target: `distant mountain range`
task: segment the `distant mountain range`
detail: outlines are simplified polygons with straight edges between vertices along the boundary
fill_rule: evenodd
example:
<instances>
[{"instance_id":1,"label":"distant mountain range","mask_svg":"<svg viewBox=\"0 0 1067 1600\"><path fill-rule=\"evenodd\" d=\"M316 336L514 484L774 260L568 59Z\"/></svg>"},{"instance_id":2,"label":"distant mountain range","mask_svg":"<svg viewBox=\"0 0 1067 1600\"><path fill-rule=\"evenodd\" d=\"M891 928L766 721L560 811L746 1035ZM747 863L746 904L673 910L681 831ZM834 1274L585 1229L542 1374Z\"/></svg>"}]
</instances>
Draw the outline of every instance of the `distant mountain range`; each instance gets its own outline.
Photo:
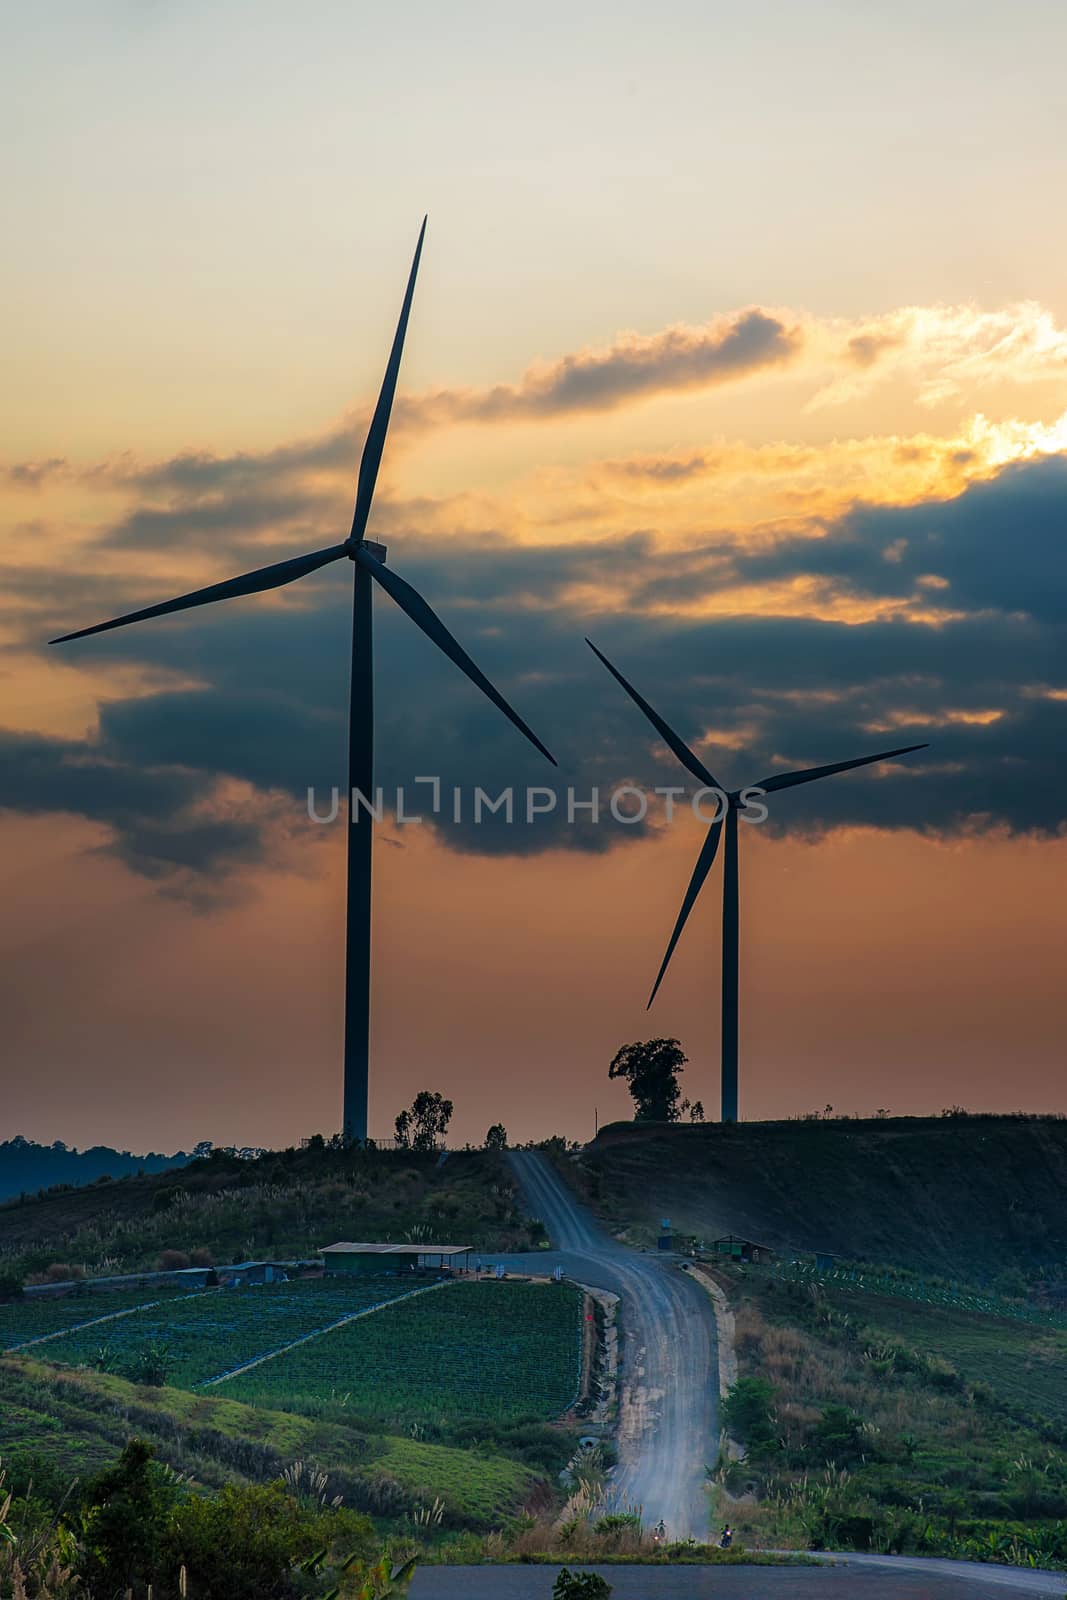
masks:
<instances>
[{"instance_id":1,"label":"distant mountain range","mask_svg":"<svg viewBox=\"0 0 1067 1600\"><path fill-rule=\"evenodd\" d=\"M181 1150L171 1155L156 1153L138 1155L104 1146L96 1146L80 1151L57 1141L51 1145L42 1145L18 1136L0 1143L0 1200L61 1184L85 1186L106 1176L115 1179L132 1174L161 1172L170 1168L183 1167L194 1157Z\"/></svg>"}]
</instances>

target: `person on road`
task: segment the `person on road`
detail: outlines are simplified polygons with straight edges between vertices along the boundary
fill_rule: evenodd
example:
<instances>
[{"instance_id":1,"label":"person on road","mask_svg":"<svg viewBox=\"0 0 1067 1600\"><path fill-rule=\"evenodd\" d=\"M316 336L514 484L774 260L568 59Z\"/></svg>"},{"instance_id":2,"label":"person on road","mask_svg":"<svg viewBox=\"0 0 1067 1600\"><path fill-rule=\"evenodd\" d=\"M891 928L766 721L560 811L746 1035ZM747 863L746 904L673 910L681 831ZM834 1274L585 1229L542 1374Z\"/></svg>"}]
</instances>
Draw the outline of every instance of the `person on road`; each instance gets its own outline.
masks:
<instances>
[{"instance_id":1,"label":"person on road","mask_svg":"<svg viewBox=\"0 0 1067 1600\"><path fill-rule=\"evenodd\" d=\"M732 1530L728 1524L723 1526L719 1541L720 1548L724 1549L728 1549L732 1542Z\"/></svg>"}]
</instances>

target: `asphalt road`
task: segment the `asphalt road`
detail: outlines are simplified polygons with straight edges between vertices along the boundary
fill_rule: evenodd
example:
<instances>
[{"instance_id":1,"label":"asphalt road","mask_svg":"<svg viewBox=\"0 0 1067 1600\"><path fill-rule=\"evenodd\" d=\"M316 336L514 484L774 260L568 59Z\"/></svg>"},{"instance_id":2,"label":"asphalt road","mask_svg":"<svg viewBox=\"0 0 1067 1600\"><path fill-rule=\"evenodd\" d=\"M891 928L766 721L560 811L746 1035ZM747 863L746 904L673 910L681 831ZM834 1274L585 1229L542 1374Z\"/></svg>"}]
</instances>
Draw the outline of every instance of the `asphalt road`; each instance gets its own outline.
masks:
<instances>
[{"instance_id":1,"label":"asphalt road","mask_svg":"<svg viewBox=\"0 0 1067 1600\"><path fill-rule=\"evenodd\" d=\"M671 1538L709 1538L708 1502L704 1486L704 1466L717 1442L718 1359L713 1305L704 1291L671 1263L625 1248L609 1237L577 1201L543 1153L513 1151L509 1157L532 1214L545 1222L554 1252L495 1258L513 1267L543 1271L557 1262L575 1279L620 1295L621 1385L615 1500L618 1505L639 1507L647 1526L662 1520Z\"/></svg>"},{"instance_id":2,"label":"asphalt road","mask_svg":"<svg viewBox=\"0 0 1067 1600\"><path fill-rule=\"evenodd\" d=\"M1064 1576L975 1564L883 1558L882 1564L871 1558L850 1555L827 1567L681 1566L660 1567L619 1565L571 1569L599 1571L612 1586L613 1600L755 1600L896 1600L1008 1600L1008 1596L1064 1596ZM503 1566L461 1567L423 1567L417 1570L409 1591L409 1600L550 1600L558 1566Z\"/></svg>"}]
</instances>

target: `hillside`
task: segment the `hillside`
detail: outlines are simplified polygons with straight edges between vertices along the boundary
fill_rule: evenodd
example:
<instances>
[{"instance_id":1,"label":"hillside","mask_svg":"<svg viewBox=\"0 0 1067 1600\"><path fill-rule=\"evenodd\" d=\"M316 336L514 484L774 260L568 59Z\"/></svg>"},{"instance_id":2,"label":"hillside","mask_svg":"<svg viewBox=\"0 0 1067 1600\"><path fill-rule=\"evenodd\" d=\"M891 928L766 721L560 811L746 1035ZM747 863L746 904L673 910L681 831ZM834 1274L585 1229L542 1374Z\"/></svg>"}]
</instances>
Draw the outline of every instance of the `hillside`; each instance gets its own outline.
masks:
<instances>
[{"instance_id":1,"label":"hillside","mask_svg":"<svg viewBox=\"0 0 1067 1600\"><path fill-rule=\"evenodd\" d=\"M488 1528L538 1490L539 1473L484 1444L476 1451L376 1431L361 1418L349 1423L319 1420L167 1387L155 1388L131 1383L115 1375L0 1356L0 1447L6 1465L18 1476L22 1462L33 1476L83 1477L114 1460L124 1442L135 1434L155 1445L159 1458L207 1489L230 1483L273 1481L299 1461L330 1474L330 1493L342 1494L348 1506L391 1519L441 1499L445 1526Z\"/></svg>"},{"instance_id":2,"label":"hillside","mask_svg":"<svg viewBox=\"0 0 1067 1600\"><path fill-rule=\"evenodd\" d=\"M352 1151L321 1146L268 1153L248 1161L219 1152L175 1172L99 1183L87 1189L63 1189L0 1204L0 1274L34 1275L63 1264L102 1274L153 1269L164 1251L182 1252L215 1263L258 1257L301 1258L338 1239L455 1242L496 1249L528 1247L535 1237L520 1211L514 1183L499 1152L457 1152L441 1164L437 1155L393 1150Z\"/></svg>"},{"instance_id":3,"label":"hillside","mask_svg":"<svg viewBox=\"0 0 1067 1600\"><path fill-rule=\"evenodd\" d=\"M603 1216L637 1240L649 1242L663 1217L669 1217L677 1233L707 1240L733 1232L784 1252L825 1250L848 1258L903 1266L924 1273L985 1283L1013 1274L1051 1269L1057 1277L1067 1251L1067 1119L950 1116L933 1119L820 1120L724 1125L612 1124L573 1161L573 1177Z\"/></svg>"},{"instance_id":4,"label":"hillside","mask_svg":"<svg viewBox=\"0 0 1067 1600\"><path fill-rule=\"evenodd\" d=\"M790 1282L765 1269L721 1264L712 1271L732 1304L740 1380L723 1406L726 1425L748 1450L742 1462L721 1451L714 1475L717 1515L733 1521L744 1541L772 1545L841 1545L1048 1566L1067 1560L1067 1420L1061 1376L1067 1345L1065 1329L920 1303L836 1285Z\"/></svg>"}]
</instances>

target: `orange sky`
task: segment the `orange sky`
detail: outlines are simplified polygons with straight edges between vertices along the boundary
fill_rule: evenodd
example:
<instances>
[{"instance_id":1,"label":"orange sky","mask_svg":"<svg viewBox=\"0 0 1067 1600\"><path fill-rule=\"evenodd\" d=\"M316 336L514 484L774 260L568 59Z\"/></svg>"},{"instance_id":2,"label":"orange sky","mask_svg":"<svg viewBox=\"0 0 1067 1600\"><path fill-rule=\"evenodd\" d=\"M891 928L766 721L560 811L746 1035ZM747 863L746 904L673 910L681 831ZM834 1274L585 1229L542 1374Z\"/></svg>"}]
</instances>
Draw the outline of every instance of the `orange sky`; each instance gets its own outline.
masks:
<instances>
[{"instance_id":1,"label":"orange sky","mask_svg":"<svg viewBox=\"0 0 1067 1600\"><path fill-rule=\"evenodd\" d=\"M306 822L303 788L340 779L346 605L338 571L289 592L55 651L47 637L345 536L359 450L422 207L432 212L398 402L370 530L561 757L560 783L675 782L669 760L581 643L591 633L728 781L923 740L933 748L885 785L870 773L834 780L742 840L742 1114L758 1118L812 1110L1063 1109L1060 988L1066 819L1067 609L1061 530L1067 482L1067 296L1063 292L1061 89L1063 14L1026 0L1011 34L980 6L962 32L910 3L884 18L827 7L777 17L775 35L677 0L690 51L624 8L580 20L549 9L536 33L475 5L463 29L336 14L331 33L267 4L252 30L206 6L86 24L68 3L16 27L3 106L14 243L4 268L14 319L0 477L0 997L5 1020L4 1134L170 1148L200 1139L273 1144L338 1126L342 933L340 838ZM622 1042L676 1033L692 1056L686 1091L716 1110L718 868L705 890L650 1018L643 1007L700 840L693 821L613 845L548 826L500 837L383 825L376 856L373 1132L387 1136L399 1105L424 1086L453 1097L460 1141L503 1119L515 1137L584 1132L627 1106L606 1065ZM542 782L508 728L378 600L379 760L388 783L431 770L472 785ZM354 58L373 70L357 105L347 90Z\"/></svg>"}]
</instances>

